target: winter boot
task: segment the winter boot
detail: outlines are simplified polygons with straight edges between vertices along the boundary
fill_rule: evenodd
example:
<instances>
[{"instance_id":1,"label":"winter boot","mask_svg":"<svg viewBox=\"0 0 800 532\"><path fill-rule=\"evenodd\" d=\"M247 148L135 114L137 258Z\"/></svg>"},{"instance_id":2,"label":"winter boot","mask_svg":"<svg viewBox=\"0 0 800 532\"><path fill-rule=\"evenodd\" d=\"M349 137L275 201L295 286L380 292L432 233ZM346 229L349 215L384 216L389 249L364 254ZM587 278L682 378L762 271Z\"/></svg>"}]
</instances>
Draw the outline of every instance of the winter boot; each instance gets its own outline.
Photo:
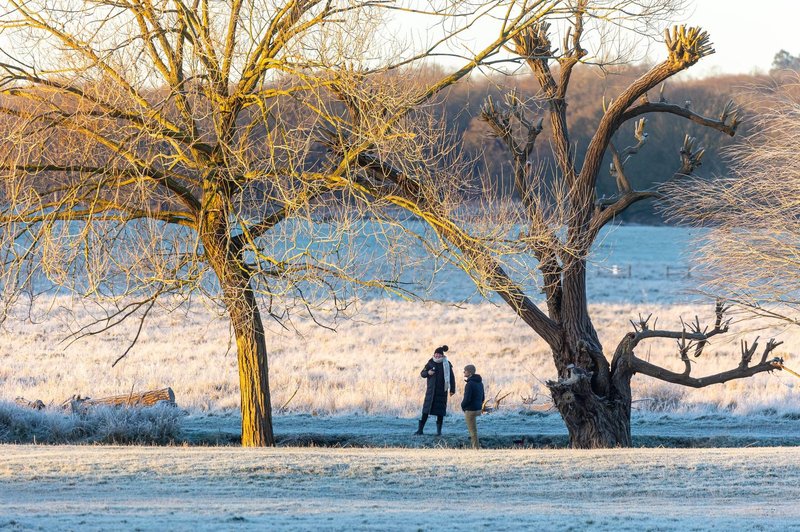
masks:
<instances>
[{"instance_id":1,"label":"winter boot","mask_svg":"<svg viewBox=\"0 0 800 532\"><path fill-rule=\"evenodd\" d=\"M425 422L421 420L419 421L418 422L418 428L414 435L423 435L423 430Z\"/></svg>"},{"instance_id":2,"label":"winter boot","mask_svg":"<svg viewBox=\"0 0 800 532\"><path fill-rule=\"evenodd\" d=\"M442 434L442 426L443 422L441 421L437 421L436 424L436 431L437 436L441 436Z\"/></svg>"}]
</instances>

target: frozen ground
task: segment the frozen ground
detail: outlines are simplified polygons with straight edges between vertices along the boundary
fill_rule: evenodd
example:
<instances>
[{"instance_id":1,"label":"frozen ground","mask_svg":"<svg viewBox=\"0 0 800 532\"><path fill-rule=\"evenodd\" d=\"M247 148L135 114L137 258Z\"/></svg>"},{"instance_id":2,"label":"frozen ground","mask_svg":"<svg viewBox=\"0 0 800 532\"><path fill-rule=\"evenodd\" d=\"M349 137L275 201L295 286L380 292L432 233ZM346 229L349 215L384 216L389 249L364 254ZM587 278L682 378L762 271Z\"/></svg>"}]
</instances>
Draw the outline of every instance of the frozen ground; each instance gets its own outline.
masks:
<instances>
[{"instance_id":1,"label":"frozen ground","mask_svg":"<svg viewBox=\"0 0 800 532\"><path fill-rule=\"evenodd\" d=\"M277 449L235 449L240 433L236 358L227 323L199 304L183 312L155 311L134 349L115 368L110 365L130 345L135 323L71 344L61 340L92 316L63 298L32 309L33 324L9 319L0 331L0 400L39 399L54 408L73 393L97 397L172 386L182 410L177 447L144 447L0 445L0 530L109 530L120 529L219 530L244 529L305 530L384 530L471 529L498 530L800 530L800 380L780 371L695 391L640 377L634 378L633 450L566 451L566 430L559 416L549 412L544 380L554 377L548 347L502 305L486 303L448 304L369 301L360 304L354 319L338 323L336 333L298 319L288 331L269 322L268 346ZM608 256L591 270L592 315L607 354L630 329L630 320L652 312L664 327L677 328L681 318L709 321L711 306L687 304L681 287L692 280L682 277L681 233L666 229L630 228L628 236L642 242L620 255L613 233L600 246ZM484 451L469 451L463 419L455 409L445 422L443 437L411 437L425 388L417 373L436 346L445 343L455 367L474 362L482 373L490 397L509 393L499 412L478 419ZM785 343L777 353L793 368L800 330L762 331L759 322L736 323L736 333L715 342L693 366L693 375L711 374L738 364L739 341L775 335ZM643 345L639 355L671 369L683 368L672 342ZM447 275L443 292L458 300L472 288ZM612 277L606 267L630 276ZM653 240L663 244L655 254L651 251Z\"/></svg>"},{"instance_id":2,"label":"frozen ground","mask_svg":"<svg viewBox=\"0 0 800 532\"><path fill-rule=\"evenodd\" d=\"M115 529L224 530L611 530L800 530L800 448L692 449L644 449L593 451L544 450L364 449L277 448L270 449L208 448L74 447L0 446L0 530L111 530Z\"/></svg>"},{"instance_id":3,"label":"frozen ground","mask_svg":"<svg viewBox=\"0 0 800 532\"><path fill-rule=\"evenodd\" d=\"M506 396L503 407L520 408L524 399L547 399L544 381L556 377L550 350L505 304L495 305L487 302L453 304L476 290L464 274L444 270L437 280L450 303L383 300L354 301L347 319L337 321L333 332L297 315L283 328L267 318L267 345L272 402L276 412L318 414L417 415L425 387L418 373L437 345L450 345L449 358L458 370L466 364L477 365L489 397ZM168 306L154 308L139 335L136 319L106 332L70 342L70 333L105 314L97 307L80 305L63 295L41 300L30 309L20 305L0 327L0 400L13 401L18 396L56 406L74 394L99 397L172 386L179 406L193 413L212 413L239 409L238 362L228 320L208 307L208 302L198 297L186 308L171 313ZM713 302L687 304L685 291L695 279L685 278L690 231L678 228L624 226L603 234L588 277L592 317L608 358L631 327L630 321L651 314L661 328L680 330L681 320L692 321L698 314L703 325L713 322ZM732 413L747 415L769 411L800 416L799 379L784 372L777 372L694 390L643 377L633 378L632 387L637 409L659 412L698 414ZM730 334L716 337L704 356L693 360L692 375L702 376L734 368L740 360L740 342L775 337L785 343L773 354L786 358L787 367L800 370L793 357L800 340L800 327L764 331L762 322L740 322L737 315ZM674 341L644 341L636 351L639 356L676 372L684 369ZM113 368L111 364L129 348L133 338L139 338L134 348ZM609 276L614 267L624 276Z\"/></svg>"},{"instance_id":4,"label":"frozen ground","mask_svg":"<svg viewBox=\"0 0 800 532\"><path fill-rule=\"evenodd\" d=\"M548 346L505 306L496 307L488 303L460 305L390 301L361 303L353 319L339 323L335 332L298 319L288 332L269 322L268 345L272 402L276 412L318 415L345 414L417 416L426 386L418 373L437 345L450 345L449 358L457 370L474 363L483 377L488 398L505 396L503 408L522 409L524 399L548 402L548 393L543 381L556 377ZM67 319L69 301L56 301L56 307L35 324L10 319L0 331L0 400L13 401L18 396L56 406L72 395L99 397L172 387L179 406L193 413L214 413L239 409L238 369L235 348L231 344L228 323L198 304L185 312L153 311L153 319L141 333L133 350L115 366L111 365L127 348L137 329L133 321L110 332L71 343L61 342L75 323ZM694 414L732 413L747 415L769 411L800 416L800 378L778 371L696 390L638 376L631 382L637 410ZM590 308L608 357L640 313L654 313L661 328L680 328L680 318L689 321L699 312L702 324L713 320L712 305L620 305L608 303ZM793 353L800 340L800 327L779 331L746 331L755 323L739 323L729 335L718 337L701 358L693 359L692 375L702 376L733 368L740 362L740 340L751 341L760 335L762 346L773 334L785 343L774 354L786 358L788 367L800 370ZM643 342L637 352L645 359L676 371L684 370L674 341ZM77 321L88 321L87 311L78 308ZM459 380L456 393L463 392Z\"/></svg>"},{"instance_id":5,"label":"frozen ground","mask_svg":"<svg viewBox=\"0 0 800 532\"><path fill-rule=\"evenodd\" d=\"M463 415L446 416L442 437L434 437L435 423L430 419L423 437L411 436L416 427L416 418L376 415L352 415L314 416L307 414L279 415L273 419L278 446L460 448L468 446L469 441ZM695 415L637 412L632 415L633 447L737 447L800 446L800 416L793 414L777 414L738 416L723 413ZM478 423L482 444L488 448L565 448L568 443L566 428L558 413L521 410L516 412L496 413L480 416ZM190 415L182 420L179 443L185 442L194 445L237 445L241 434L239 413L229 412L212 415Z\"/></svg>"}]
</instances>

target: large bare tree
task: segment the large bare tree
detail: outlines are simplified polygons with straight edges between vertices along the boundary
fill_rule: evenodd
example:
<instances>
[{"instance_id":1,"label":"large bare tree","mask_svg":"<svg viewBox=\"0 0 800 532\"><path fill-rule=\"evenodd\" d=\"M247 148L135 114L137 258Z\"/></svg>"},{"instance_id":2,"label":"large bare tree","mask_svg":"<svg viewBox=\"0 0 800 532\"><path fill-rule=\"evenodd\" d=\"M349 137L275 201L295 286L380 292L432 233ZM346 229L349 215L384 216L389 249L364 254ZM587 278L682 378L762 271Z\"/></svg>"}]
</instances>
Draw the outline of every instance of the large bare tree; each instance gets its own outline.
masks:
<instances>
[{"instance_id":1,"label":"large bare tree","mask_svg":"<svg viewBox=\"0 0 800 532\"><path fill-rule=\"evenodd\" d=\"M198 289L216 295L229 316L236 341L240 376L243 446L273 445L267 350L258 296L304 298L304 284L346 271L346 265L332 266L310 237L302 242L288 218L309 218L317 197L335 187L333 181L316 178L326 167L310 141L325 80L318 72L359 52L364 39L348 37L357 24L373 18L366 3L325 3L317 0L198 2L134 0L109 1L9 1L0 20L5 52L0 69L2 132L2 206L4 291L11 299L26 287L35 294L43 277L80 295L114 303L107 316L79 332L92 334L133 316L143 321L163 295L187 296Z\"/></svg>"},{"instance_id":2,"label":"large bare tree","mask_svg":"<svg viewBox=\"0 0 800 532\"><path fill-rule=\"evenodd\" d=\"M280 318L285 301L318 305L320 295L307 293L315 287L334 290L346 283L382 283L364 277L362 259L351 246L355 230L345 217L349 207L371 201L350 176L361 153L378 147L387 155L413 148L404 132L417 106L494 56L502 45L556 6L543 0L408 3L330 0L8 0L0 16L3 51L0 61L0 224L2 228L2 288L8 303L25 293L36 296L44 279L81 296L111 303L110 313L78 334L94 334L132 316L143 322L158 301L171 305L199 291L216 298L228 314L236 340L240 378L243 446L273 445L267 350L261 310ZM439 53L477 21L490 13L499 26L484 47L446 52L460 56L462 65L428 83L411 83L410 67L422 58ZM379 15L391 10L429 19L437 32L401 47ZM355 120L345 109L353 104L367 111ZM315 210L336 223L314 225ZM327 96L331 92L351 94L345 103ZM328 151L317 140L340 147Z\"/></svg>"},{"instance_id":3,"label":"large bare tree","mask_svg":"<svg viewBox=\"0 0 800 532\"><path fill-rule=\"evenodd\" d=\"M677 181L665 187L668 200L665 209L675 220L706 228L698 235L696 260L698 272L702 274L704 291L743 306L756 315L774 318L793 325L800 324L797 313L800 308L798 281L800 277L800 226L798 222L798 206L800 202L800 154L797 149L797 140L800 135L800 77L795 73L779 73L773 81L749 88L743 95L752 116L748 135L726 150L725 154L730 162L730 176L709 180L693 178Z\"/></svg>"},{"instance_id":4,"label":"large bare tree","mask_svg":"<svg viewBox=\"0 0 800 532\"><path fill-rule=\"evenodd\" d=\"M743 347L741 358L726 372L699 377L692 374L691 358L700 356L712 338L729 330L724 305L717 305L714 323L704 327L697 319L674 330L656 329L650 319L639 319L610 356L606 357L589 313L586 287L587 259L600 231L634 204L661 195L656 189L635 190L625 162L643 148L648 138L645 116L652 113L667 113L733 137L741 120L731 103L712 116L703 115L687 102L671 103L658 90L664 82L713 52L708 34L696 27L676 26L663 33L664 58L609 100L581 159L569 137L569 107L582 104L568 99L572 71L581 64L605 66L621 59L611 52L624 48L616 38L624 28L639 36L651 31L659 18L676 6L668 2L609 2L581 0L559 3L568 13L546 13L522 32L509 38L507 49L538 81L539 92L526 96L512 90L502 102L487 100L480 113L497 139L507 148L514 174L515 198L494 198L494 213L482 224L477 222L475 209L453 208L434 176L416 175L382 153L365 150L357 160L364 172L363 183L378 195L401 197L399 203L430 224L452 255L453 261L469 273L482 290L496 292L532 330L549 344L558 378L548 382L551 395L568 428L571 446L579 448L630 446L631 380L636 373L680 385L699 388L776 369L777 365L769 356L778 343L770 341L752 364L758 344ZM652 364L636 354L642 342L654 339L676 340L682 369L675 371ZM705 151L687 134L677 158L674 175L649 176L653 184L693 174ZM598 197L597 188L606 164L610 165L608 177L616 182L617 191L612 197ZM546 135L553 155L548 161L536 161L536 147ZM543 292L545 309L538 307L530 291ZM605 47L606 52L589 52L589 47ZM600 36L599 42L586 35Z\"/></svg>"}]
</instances>

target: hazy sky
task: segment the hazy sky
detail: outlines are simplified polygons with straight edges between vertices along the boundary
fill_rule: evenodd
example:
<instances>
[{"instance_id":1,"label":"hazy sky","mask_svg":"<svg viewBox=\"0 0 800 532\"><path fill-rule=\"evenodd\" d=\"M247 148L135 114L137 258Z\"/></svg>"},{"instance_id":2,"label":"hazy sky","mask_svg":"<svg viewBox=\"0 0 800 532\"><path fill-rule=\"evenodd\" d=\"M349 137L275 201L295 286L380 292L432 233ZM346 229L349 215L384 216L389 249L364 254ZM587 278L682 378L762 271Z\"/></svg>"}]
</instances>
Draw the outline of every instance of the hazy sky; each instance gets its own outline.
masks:
<instances>
[{"instance_id":1,"label":"hazy sky","mask_svg":"<svg viewBox=\"0 0 800 532\"><path fill-rule=\"evenodd\" d=\"M720 72L739 73L750 73L756 68L765 72L769 70L774 56L779 50L784 49L795 55L800 54L800 0L695 0L694 12L687 15L686 24L701 26L710 33L716 53L702 60L691 69L695 75L707 75Z\"/></svg>"},{"instance_id":2,"label":"hazy sky","mask_svg":"<svg viewBox=\"0 0 800 532\"><path fill-rule=\"evenodd\" d=\"M722 73L739 73L768 72L776 53L783 49L794 55L800 55L800 0L689 0L685 13L680 18L679 22L692 26L700 26L710 34L716 53L703 59L687 71L685 75L700 77ZM650 43L649 49L645 49L648 43L640 42L641 48L630 55L634 61L648 60L654 62L663 61L666 53L663 44ZM461 49L480 49L486 42L487 34L494 36L495 29L491 29L485 24L479 24L466 34L468 45ZM432 27L425 28L425 24L416 25L408 18L398 17L403 27L420 29L419 41L436 40L431 36L438 31ZM450 65L461 65L463 59L440 57L436 61ZM592 38L585 36L586 44Z\"/></svg>"},{"instance_id":3,"label":"hazy sky","mask_svg":"<svg viewBox=\"0 0 800 532\"><path fill-rule=\"evenodd\" d=\"M800 0L693 0L685 16L685 24L701 26L710 33L716 53L704 59L690 69L689 74L695 76L704 76L719 73L750 73L757 69L763 72L769 71L774 55L783 48L795 56L800 54ZM652 60L659 61L663 59L663 46L651 48ZM0 48L4 40L0 35ZM462 63L460 59L454 62Z\"/></svg>"}]
</instances>

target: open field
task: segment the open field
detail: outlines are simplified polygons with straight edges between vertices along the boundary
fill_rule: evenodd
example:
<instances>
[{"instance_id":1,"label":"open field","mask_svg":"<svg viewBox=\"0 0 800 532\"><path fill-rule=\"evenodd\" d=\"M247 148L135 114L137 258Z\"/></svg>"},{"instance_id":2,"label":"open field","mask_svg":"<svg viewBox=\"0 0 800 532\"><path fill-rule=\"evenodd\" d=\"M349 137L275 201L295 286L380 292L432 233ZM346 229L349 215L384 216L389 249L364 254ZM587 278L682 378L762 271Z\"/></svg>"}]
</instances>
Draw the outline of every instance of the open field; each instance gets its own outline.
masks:
<instances>
[{"instance_id":1,"label":"open field","mask_svg":"<svg viewBox=\"0 0 800 532\"><path fill-rule=\"evenodd\" d=\"M276 448L272 449L2 446L0 468L0 530L58 529L103 530L116 529L227 530L424 530L428 529L541 530L800 530L800 448L720 449L632 449L623 451L519 450L487 451L453 450Z\"/></svg>"},{"instance_id":2,"label":"open field","mask_svg":"<svg viewBox=\"0 0 800 532\"><path fill-rule=\"evenodd\" d=\"M391 415L411 418L418 414L425 385L417 374L437 345L450 345L449 358L457 369L472 362L483 377L489 396L509 394L502 405L513 410L522 409L524 397L546 405L548 398L543 382L555 377L548 347L506 305L481 302L454 304L475 291L473 283L462 273L452 270L440 271L432 297L440 295L451 303L424 303L381 299L353 302L347 319L334 323L336 332L316 326L311 320L294 315L285 328L266 317L273 408L279 413ZM124 353L137 333L135 319L105 333L68 343L70 333L105 314L97 307L85 306L63 296L42 299L29 309L19 305L0 328L0 400L12 401L19 396L55 405L75 394L98 397L172 386L179 406L195 414L239 410L237 355L227 318L198 296L189 307L172 312L155 308L130 353L113 368L112 363ZM704 324L713 320L713 303L689 304L686 291L697 280L668 274L669 268L689 264L685 254L692 232L682 228L622 226L606 232L598 244L588 281L592 317L608 357L639 315L654 315L660 328L680 330L680 319L692 320L697 313ZM751 414L769 410L782 414L800 413L799 379L786 373L775 372L694 391L647 378L633 378L634 407L637 411ZM733 323L732 333L715 338L702 358L693 359L693 376L706 375L738 365L741 340L776 338L785 342L774 354L785 358L788 367L800 370L794 351L800 343L800 328L756 332L761 322ZM683 370L674 341L641 343L637 355L678 371ZM606 270L616 266L634 271L629 278L608 277Z\"/></svg>"},{"instance_id":3,"label":"open field","mask_svg":"<svg viewBox=\"0 0 800 532\"><path fill-rule=\"evenodd\" d=\"M320 414L373 414L411 417L418 414L425 388L418 372L438 345L449 344L449 357L456 369L475 363L485 383L488 396L509 394L502 406L516 410L524 407L523 397L545 405L549 397L542 382L555 377L547 345L505 307L485 303L460 305L383 301L362 302L353 318L338 324L335 333L298 318L290 331L269 323L268 344L273 405L277 412ZM89 337L68 345L62 341L74 325L63 308L69 301L56 300L50 313L32 325L9 319L0 331L0 400L39 399L46 404L59 404L74 394L98 397L172 386L179 406L193 413L237 410L239 402L237 362L227 322L199 304L186 311L156 314L143 330L137 346L113 368L112 362L125 351L137 325L131 321L103 335ZM780 413L800 413L799 379L786 373L775 372L694 391L643 377L633 379L634 407L641 410L675 412L723 412L744 415L768 410ZM591 308L605 350L611 353L641 311L659 317L659 327L680 328L679 318L690 319L698 312L702 320L711 320L713 307L603 304ZM693 373L699 376L737 365L740 339L768 338L765 331L720 337L693 366ZM638 355L679 371L683 369L673 341L643 343ZM790 349L800 344L800 330L774 331L785 344L774 353L787 358L787 366L800 369ZM89 316L83 309L77 316L84 323ZM739 331L754 324L739 324Z\"/></svg>"},{"instance_id":4,"label":"open field","mask_svg":"<svg viewBox=\"0 0 800 532\"><path fill-rule=\"evenodd\" d=\"M111 368L136 331L133 323L69 344L60 342L90 313L79 309L76 321L69 317L70 300L55 299L51 308L34 307L35 325L8 319L0 333L0 400L40 399L54 407L75 393L97 397L171 386L182 411L175 443L187 442L187 447L46 446L0 445L0 529L139 529L206 530L255 529L308 530L533 529L546 530L800 530L800 379L778 372L694 391L643 378L634 378L633 450L566 451L566 429L558 415L550 411L543 381L554 377L547 347L504 307L485 303L460 305L387 301L362 301L352 319L340 322L335 333L298 318L289 331L268 322L271 383L278 449L245 450L233 447L239 435L237 367L227 322L199 304L179 313L156 312L131 353ZM425 386L417 374L436 346L447 343L455 368L473 362L485 379L488 395L509 393L499 412L479 418L479 430L486 449L476 452L463 448L468 440L462 417L454 409L445 422L443 437L412 437ZM608 353L640 313L658 315L660 327L679 327L679 317L711 319L712 306L606 303L592 307L592 315ZM694 365L696 375L709 374L738 363L739 340L776 335L787 343L775 353L797 370L792 351L800 339L795 331L745 332L757 324L740 322L737 333L715 343ZM678 370L682 367L672 342L644 344L639 355Z\"/></svg>"}]
</instances>

